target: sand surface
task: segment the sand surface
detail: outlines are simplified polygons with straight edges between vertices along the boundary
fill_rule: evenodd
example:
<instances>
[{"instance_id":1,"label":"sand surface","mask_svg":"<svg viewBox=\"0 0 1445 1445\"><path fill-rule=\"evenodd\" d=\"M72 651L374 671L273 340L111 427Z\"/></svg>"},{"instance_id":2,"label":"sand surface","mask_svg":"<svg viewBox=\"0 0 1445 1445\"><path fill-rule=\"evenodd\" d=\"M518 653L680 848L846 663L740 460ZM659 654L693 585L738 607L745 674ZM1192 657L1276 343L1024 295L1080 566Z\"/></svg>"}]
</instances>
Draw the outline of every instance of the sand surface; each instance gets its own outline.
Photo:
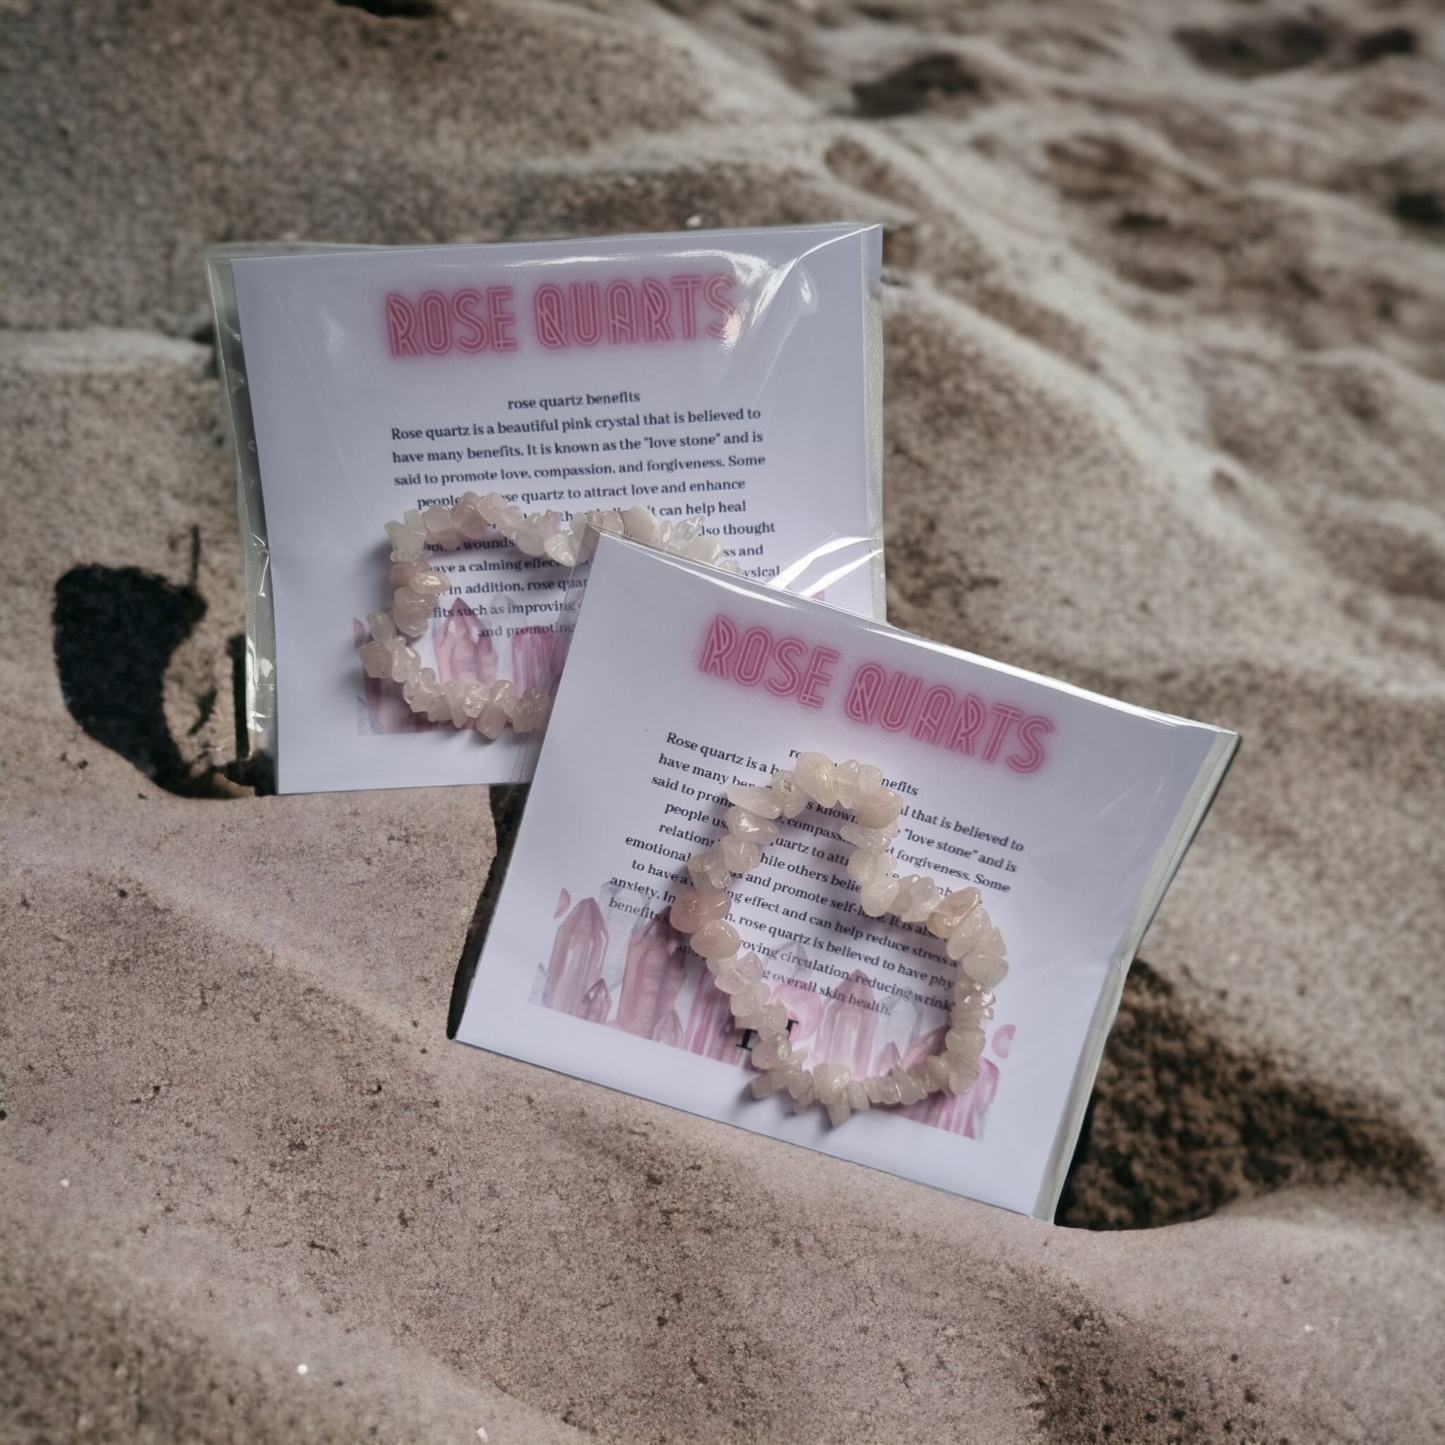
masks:
<instances>
[{"instance_id":1,"label":"sand surface","mask_svg":"<svg viewBox=\"0 0 1445 1445\"><path fill-rule=\"evenodd\" d=\"M2 0L0 14L0 468L3 867L0 894L0 1438L6 1441L493 1441L1062 1442L1433 1442L1445 1437L1445 960L1445 24L1438 4L846 3L842 0L557 4ZM446 1042L452 976L494 846L486 794L468 789L275 799L236 786L233 663L242 614L239 546L199 258L209 242L286 237L367 242L449 241L843 218L887 221L887 515L891 618L908 629L1244 734L1240 760L1140 952L1056 1229Z\"/></svg>"}]
</instances>

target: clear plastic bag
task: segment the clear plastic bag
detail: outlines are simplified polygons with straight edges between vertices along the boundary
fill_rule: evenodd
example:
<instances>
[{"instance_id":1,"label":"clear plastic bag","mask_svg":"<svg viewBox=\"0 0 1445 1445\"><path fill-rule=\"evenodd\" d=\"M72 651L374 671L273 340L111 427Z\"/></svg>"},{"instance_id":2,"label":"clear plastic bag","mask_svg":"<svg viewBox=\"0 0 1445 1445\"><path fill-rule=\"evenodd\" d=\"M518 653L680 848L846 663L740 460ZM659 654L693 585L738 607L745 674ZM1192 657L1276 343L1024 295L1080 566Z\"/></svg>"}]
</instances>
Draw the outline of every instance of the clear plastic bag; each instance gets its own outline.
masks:
<instances>
[{"instance_id":1,"label":"clear plastic bag","mask_svg":"<svg viewBox=\"0 0 1445 1445\"><path fill-rule=\"evenodd\" d=\"M247 579L246 721L253 753L274 758L280 791L508 781L530 775L529 745L507 732L493 744L421 721L356 663L366 616L388 600L385 522L493 490L530 512L647 506L663 517L698 516L738 567L761 582L841 534L861 542L803 579L843 607L882 617L880 228L843 225L511 245L413 248L224 247L208 256L230 433L235 450ZM570 576L493 536L435 558L453 582L417 647L435 674L556 685L585 567Z\"/></svg>"}]
</instances>

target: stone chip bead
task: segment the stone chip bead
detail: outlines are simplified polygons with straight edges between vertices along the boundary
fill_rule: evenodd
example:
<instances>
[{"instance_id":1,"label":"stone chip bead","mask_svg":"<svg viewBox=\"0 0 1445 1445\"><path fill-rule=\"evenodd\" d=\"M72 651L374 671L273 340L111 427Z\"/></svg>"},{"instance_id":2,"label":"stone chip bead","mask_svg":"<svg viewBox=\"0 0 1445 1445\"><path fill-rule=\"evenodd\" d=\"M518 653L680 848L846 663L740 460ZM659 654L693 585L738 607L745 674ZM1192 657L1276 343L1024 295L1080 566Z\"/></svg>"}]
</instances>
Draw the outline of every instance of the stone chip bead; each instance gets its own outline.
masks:
<instances>
[{"instance_id":1,"label":"stone chip bead","mask_svg":"<svg viewBox=\"0 0 1445 1445\"><path fill-rule=\"evenodd\" d=\"M903 797L891 789L879 786L864 793L859 799L855 812L858 824L871 828L882 828L894 822L901 812L903 805Z\"/></svg>"},{"instance_id":2,"label":"stone chip bead","mask_svg":"<svg viewBox=\"0 0 1445 1445\"><path fill-rule=\"evenodd\" d=\"M825 755L815 752L803 752L796 760L794 774L797 784L805 793L822 807L831 808L837 804L837 790L836 767Z\"/></svg>"},{"instance_id":3,"label":"stone chip bead","mask_svg":"<svg viewBox=\"0 0 1445 1445\"><path fill-rule=\"evenodd\" d=\"M946 939L951 937L964 921L979 905L981 896L976 888L968 887L949 894L938 905L928 918L928 929L934 936Z\"/></svg>"},{"instance_id":4,"label":"stone chip bead","mask_svg":"<svg viewBox=\"0 0 1445 1445\"><path fill-rule=\"evenodd\" d=\"M759 844L749 839L738 837L730 834L720 842L721 857L727 868L734 874L745 874L758 866L761 860L761 848Z\"/></svg>"},{"instance_id":5,"label":"stone chip bead","mask_svg":"<svg viewBox=\"0 0 1445 1445\"><path fill-rule=\"evenodd\" d=\"M882 773L878 768L851 759L837 765L836 774L837 805L851 811L856 811L859 801L863 795L881 785Z\"/></svg>"},{"instance_id":6,"label":"stone chip bead","mask_svg":"<svg viewBox=\"0 0 1445 1445\"><path fill-rule=\"evenodd\" d=\"M729 801L737 808L762 820L773 820L782 815L782 804L772 789L768 789L732 784L725 790Z\"/></svg>"},{"instance_id":7,"label":"stone chip bead","mask_svg":"<svg viewBox=\"0 0 1445 1445\"><path fill-rule=\"evenodd\" d=\"M778 770L773 773L770 786L770 790L778 802L781 816L786 819L794 819L807 809L809 797L798 784L794 773L789 770Z\"/></svg>"},{"instance_id":8,"label":"stone chip bead","mask_svg":"<svg viewBox=\"0 0 1445 1445\"><path fill-rule=\"evenodd\" d=\"M732 806L727 809L724 816L724 822L732 836L752 841L762 848L776 840L780 831L776 824L739 806Z\"/></svg>"},{"instance_id":9,"label":"stone chip bead","mask_svg":"<svg viewBox=\"0 0 1445 1445\"><path fill-rule=\"evenodd\" d=\"M736 953L740 943L740 936L734 927L721 919L712 919L694 932L691 939L691 946L703 959L726 957Z\"/></svg>"},{"instance_id":10,"label":"stone chip bead","mask_svg":"<svg viewBox=\"0 0 1445 1445\"><path fill-rule=\"evenodd\" d=\"M672 927L684 934L694 933L705 924L716 919L726 918L730 910L731 898L727 892L714 892L706 895L693 891L688 891L679 895L672 905L670 919Z\"/></svg>"}]
</instances>

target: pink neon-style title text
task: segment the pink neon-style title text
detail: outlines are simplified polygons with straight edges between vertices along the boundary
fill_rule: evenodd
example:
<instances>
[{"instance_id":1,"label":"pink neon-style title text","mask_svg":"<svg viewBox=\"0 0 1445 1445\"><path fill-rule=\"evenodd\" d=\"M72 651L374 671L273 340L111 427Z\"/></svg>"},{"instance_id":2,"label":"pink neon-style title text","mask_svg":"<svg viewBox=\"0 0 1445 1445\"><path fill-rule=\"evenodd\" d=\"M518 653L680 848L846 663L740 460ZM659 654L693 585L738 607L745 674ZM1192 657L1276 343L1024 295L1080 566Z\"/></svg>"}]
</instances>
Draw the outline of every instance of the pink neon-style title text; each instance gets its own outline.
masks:
<instances>
[{"instance_id":1,"label":"pink neon-style title text","mask_svg":"<svg viewBox=\"0 0 1445 1445\"><path fill-rule=\"evenodd\" d=\"M854 668L841 696L843 713L852 721L933 745L986 764L1000 764L1021 775L1037 772L1047 760L1045 741L1054 728L1051 720L1003 701L994 701L867 660ZM742 625L719 613L707 628L698 662L700 672L749 688L761 687L778 698L791 698L807 708L823 708L841 658L837 649L810 644L797 636L779 635L759 624Z\"/></svg>"},{"instance_id":2,"label":"pink neon-style title text","mask_svg":"<svg viewBox=\"0 0 1445 1445\"><path fill-rule=\"evenodd\" d=\"M733 300L735 278L729 273L688 273L544 283L533 289L519 313L514 286L466 286L453 290L430 289L413 298L392 291L383 298L388 351L394 359L515 353L522 349L527 332L531 342L549 351L681 342L731 345L740 334L742 313Z\"/></svg>"}]
</instances>

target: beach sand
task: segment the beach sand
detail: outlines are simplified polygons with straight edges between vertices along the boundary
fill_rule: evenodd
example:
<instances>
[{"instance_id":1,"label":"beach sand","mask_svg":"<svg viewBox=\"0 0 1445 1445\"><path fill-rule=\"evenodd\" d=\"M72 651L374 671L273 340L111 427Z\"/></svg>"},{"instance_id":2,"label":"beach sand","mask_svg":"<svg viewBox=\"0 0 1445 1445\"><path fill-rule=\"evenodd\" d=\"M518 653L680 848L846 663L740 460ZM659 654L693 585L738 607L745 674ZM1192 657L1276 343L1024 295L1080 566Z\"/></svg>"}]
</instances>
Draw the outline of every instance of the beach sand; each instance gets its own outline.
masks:
<instances>
[{"instance_id":1,"label":"beach sand","mask_svg":"<svg viewBox=\"0 0 1445 1445\"><path fill-rule=\"evenodd\" d=\"M535 3L54 3L0 2L0 490L4 851L0 922L0 1438L18 1441L490 1441L1431 1442L1445 1437L1445 1234L1440 1171L1445 1142L1445 31L1438 6L1203 3ZM923 635L1243 734L1239 761L1140 950L1055 1228L446 1042L451 981L495 844L486 794L472 789L257 798L235 768L234 641L244 627L240 550L200 256L208 243L285 237L388 244L846 219L885 221L886 487L890 618Z\"/></svg>"}]
</instances>

